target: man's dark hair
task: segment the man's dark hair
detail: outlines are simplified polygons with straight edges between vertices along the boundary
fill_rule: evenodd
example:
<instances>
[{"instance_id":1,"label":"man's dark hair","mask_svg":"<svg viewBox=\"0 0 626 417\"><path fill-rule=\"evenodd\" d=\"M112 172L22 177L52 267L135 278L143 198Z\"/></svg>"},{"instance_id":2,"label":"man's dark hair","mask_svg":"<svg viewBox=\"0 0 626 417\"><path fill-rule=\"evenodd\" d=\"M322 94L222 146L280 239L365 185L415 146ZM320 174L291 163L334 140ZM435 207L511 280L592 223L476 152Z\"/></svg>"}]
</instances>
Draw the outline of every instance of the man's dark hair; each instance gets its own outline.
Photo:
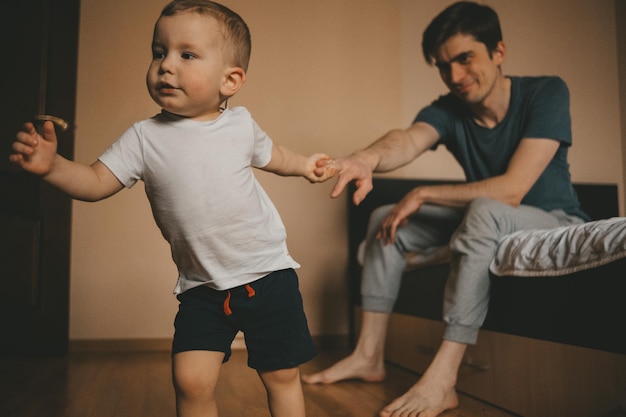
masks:
<instances>
[{"instance_id":1,"label":"man's dark hair","mask_svg":"<svg viewBox=\"0 0 626 417\"><path fill-rule=\"evenodd\" d=\"M422 49L425 60L429 64L433 64L434 56L442 45L450 38L456 35L470 35L477 41L485 44L490 55L502 39L502 34L498 17L495 11L490 7L467 1L460 1L449 6L433 19L423 34Z\"/></svg>"}]
</instances>

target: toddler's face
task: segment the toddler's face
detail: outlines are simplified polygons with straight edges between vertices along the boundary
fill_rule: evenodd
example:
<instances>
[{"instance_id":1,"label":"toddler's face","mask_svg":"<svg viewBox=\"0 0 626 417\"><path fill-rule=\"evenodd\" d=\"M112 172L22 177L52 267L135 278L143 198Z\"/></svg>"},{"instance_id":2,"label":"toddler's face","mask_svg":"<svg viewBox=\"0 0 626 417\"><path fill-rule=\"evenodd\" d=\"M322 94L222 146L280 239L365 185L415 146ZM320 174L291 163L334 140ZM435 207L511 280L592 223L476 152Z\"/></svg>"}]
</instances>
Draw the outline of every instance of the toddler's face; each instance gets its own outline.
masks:
<instances>
[{"instance_id":1,"label":"toddler's face","mask_svg":"<svg viewBox=\"0 0 626 417\"><path fill-rule=\"evenodd\" d=\"M153 37L152 52L153 58L147 73L147 84L149 92L154 101L168 112L197 120L211 120L219 117L220 89L226 80L227 68L220 46L223 41L216 19L191 12L183 12L172 16L164 16L157 21Z\"/></svg>"}]
</instances>

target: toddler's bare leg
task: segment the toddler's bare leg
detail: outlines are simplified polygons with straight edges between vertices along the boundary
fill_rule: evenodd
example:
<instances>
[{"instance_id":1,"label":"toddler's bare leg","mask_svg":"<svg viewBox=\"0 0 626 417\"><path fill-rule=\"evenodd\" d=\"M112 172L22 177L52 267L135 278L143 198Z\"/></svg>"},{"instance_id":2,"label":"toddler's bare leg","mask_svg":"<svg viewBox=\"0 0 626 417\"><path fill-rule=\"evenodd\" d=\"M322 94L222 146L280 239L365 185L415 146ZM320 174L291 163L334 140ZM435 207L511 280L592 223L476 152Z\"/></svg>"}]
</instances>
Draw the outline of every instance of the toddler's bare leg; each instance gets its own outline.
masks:
<instances>
[{"instance_id":1,"label":"toddler's bare leg","mask_svg":"<svg viewBox=\"0 0 626 417\"><path fill-rule=\"evenodd\" d=\"M305 417L305 411L304 398L300 379L299 368L291 368L272 371L258 371L259 375L267 391L270 414L274 417Z\"/></svg>"},{"instance_id":2,"label":"toddler's bare leg","mask_svg":"<svg viewBox=\"0 0 626 417\"><path fill-rule=\"evenodd\" d=\"M175 354L173 358L173 379L176 395L177 417L218 417L218 411L214 393L224 356L223 352L199 351L188 351Z\"/></svg>"}]
</instances>

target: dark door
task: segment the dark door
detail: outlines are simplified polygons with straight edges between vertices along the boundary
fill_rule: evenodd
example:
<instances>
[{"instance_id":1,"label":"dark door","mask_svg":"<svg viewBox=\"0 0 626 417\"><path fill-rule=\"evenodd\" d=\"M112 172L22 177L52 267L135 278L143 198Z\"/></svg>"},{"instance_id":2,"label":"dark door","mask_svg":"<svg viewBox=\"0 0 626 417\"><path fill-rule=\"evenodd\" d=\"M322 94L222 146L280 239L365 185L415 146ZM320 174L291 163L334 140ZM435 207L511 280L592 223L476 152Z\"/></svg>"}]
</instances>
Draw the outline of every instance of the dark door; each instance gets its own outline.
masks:
<instances>
[{"instance_id":1,"label":"dark door","mask_svg":"<svg viewBox=\"0 0 626 417\"><path fill-rule=\"evenodd\" d=\"M70 159L73 155L73 125L75 110L79 0L20 0L3 2L0 29L2 44L0 71L0 204L0 352L24 354L64 354L68 348L69 279L71 208L71 200L38 179L13 167L8 161L11 145L21 124L41 114L53 115L69 122L69 130L59 134L59 153Z\"/></svg>"}]
</instances>

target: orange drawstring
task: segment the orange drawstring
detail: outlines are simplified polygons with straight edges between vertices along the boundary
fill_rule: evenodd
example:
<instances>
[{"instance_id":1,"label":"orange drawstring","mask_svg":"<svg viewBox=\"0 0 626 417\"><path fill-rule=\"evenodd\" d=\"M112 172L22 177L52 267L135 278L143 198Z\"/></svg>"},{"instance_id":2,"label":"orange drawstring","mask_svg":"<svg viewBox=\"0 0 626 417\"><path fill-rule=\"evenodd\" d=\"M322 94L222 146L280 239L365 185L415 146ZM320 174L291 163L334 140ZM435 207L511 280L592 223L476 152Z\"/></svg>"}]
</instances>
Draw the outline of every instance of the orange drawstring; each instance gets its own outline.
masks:
<instances>
[{"instance_id":1,"label":"orange drawstring","mask_svg":"<svg viewBox=\"0 0 626 417\"><path fill-rule=\"evenodd\" d=\"M232 311L229 304L231 296L230 289L227 294L227 296L224 302L224 313L227 315L225 316L230 316L232 313Z\"/></svg>"},{"instance_id":2,"label":"orange drawstring","mask_svg":"<svg viewBox=\"0 0 626 417\"><path fill-rule=\"evenodd\" d=\"M255 293L255 291L249 284L245 284L247 285L245 286L248 293L248 297L250 298L254 297Z\"/></svg>"},{"instance_id":3,"label":"orange drawstring","mask_svg":"<svg viewBox=\"0 0 626 417\"><path fill-rule=\"evenodd\" d=\"M226 316L228 316L232 315L232 311L230 307L230 301L231 295L230 290L228 290L226 298L223 305L224 312ZM254 289L248 284L246 284L245 287L247 291L248 295L248 299L254 297L256 293Z\"/></svg>"}]
</instances>

